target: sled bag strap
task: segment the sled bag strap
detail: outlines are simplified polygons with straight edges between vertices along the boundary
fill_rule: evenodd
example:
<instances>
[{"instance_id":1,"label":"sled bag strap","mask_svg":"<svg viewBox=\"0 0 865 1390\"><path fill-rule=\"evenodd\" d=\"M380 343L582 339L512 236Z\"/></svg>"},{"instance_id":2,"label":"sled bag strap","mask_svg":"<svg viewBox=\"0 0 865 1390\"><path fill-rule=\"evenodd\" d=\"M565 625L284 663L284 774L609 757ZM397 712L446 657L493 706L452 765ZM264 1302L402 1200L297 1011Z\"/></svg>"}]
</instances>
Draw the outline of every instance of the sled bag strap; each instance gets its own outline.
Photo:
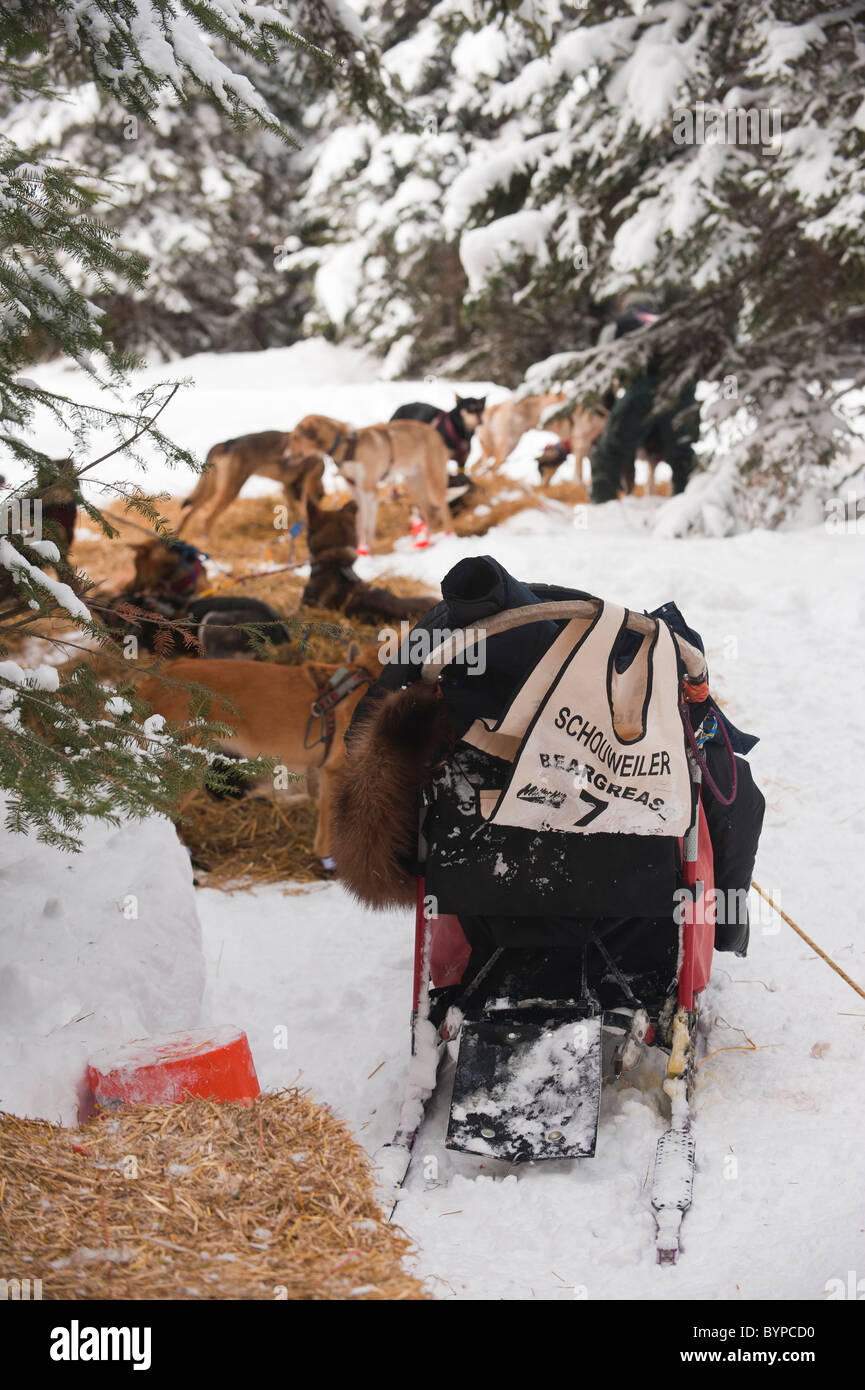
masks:
<instances>
[{"instance_id":1,"label":"sled bag strap","mask_svg":"<svg viewBox=\"0 0 865 1390\"><path fill-rule=\"evenodd\" d=\"M573 618L563 629L535 666L498 723L491 725L479 717L463 736L464 741L502 760L513 762L528 727L543 702L567 658L585 634L592 618ZM479 630L484 630L481 622Z\"/></svg>"},{"instance_id":2,"label":"sled bag strap","mask_svg":"<svg viewBox=\"0 0 865 1390\"><path fill-rule=\"evenodd\" d=\"M687 742L702 775L702 779L720 805L729 806L736 800L738 781L738 771L734 751L723 719L718 718L716 705L712 698L708 697L714 724L710 737L719 729L729 757L731 772L731 786L728 794L723 793L709 771L702 749L704 742L709 740L693 730L687 708L687 694L680 705L680 709Z\"/></svg>"}]
</instances>

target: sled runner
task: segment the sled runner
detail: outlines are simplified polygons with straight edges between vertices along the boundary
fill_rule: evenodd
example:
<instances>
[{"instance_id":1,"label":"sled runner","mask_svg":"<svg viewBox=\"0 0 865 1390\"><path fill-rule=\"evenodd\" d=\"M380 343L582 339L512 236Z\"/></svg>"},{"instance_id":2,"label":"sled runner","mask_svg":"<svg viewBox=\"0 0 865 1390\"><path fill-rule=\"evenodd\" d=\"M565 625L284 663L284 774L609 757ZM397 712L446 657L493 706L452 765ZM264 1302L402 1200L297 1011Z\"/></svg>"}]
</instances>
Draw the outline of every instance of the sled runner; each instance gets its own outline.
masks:
<instances>
[{"instance_id":1,"label":"sled runner","mask_svg":"<svg viewBox=\"0 0 865 1390\"><path fill-rule=\"evenodd\" d=\"M420 837L424 876L417 883L411 1075L397 1134L381 1154L382 1180L393 1183L393 1212L445 1051L457 1052L446 1145L461 1152L514 1162L587 1158L595 1154L601 1105L603 1042L607 1038L615 1076L637 1064L645 1047L657 1046L669 1055L663 1088L670 1103L670 1126L657 1143L651 1196L660 1263L676 1263L682 1217L691 1202L695 1152L690 1127L699 998L709 980L714 940L712 845L700 790L704 773L721 805L730 805L736 796L736 764L725 728L719 727L732 767L731 786L723 791L708 772L702 746L719 728L702 653L657 620L590 599L543 602L499 612L484 621L485 638L531 623L565 622L497 719L476 719L425 792ZM425 660L423 678L431 683L479 637L478 629L455 633ZM507 916L509 900L528 891L537 901L537 916ZM498 945L484 938L488 922L495 920Z\"/></svg>"}]
</instances>

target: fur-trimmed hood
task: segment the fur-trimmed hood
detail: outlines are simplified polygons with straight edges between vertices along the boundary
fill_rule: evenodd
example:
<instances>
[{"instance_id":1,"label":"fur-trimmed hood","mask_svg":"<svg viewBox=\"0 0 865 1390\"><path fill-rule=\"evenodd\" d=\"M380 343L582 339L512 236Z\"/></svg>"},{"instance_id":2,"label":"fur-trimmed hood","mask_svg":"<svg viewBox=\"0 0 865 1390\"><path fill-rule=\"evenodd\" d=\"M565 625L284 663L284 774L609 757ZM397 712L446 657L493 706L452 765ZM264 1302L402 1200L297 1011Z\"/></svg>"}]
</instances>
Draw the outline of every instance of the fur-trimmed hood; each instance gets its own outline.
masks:
<instances>
[{"instance_id":1,"label":"fur-trimmed hood","mask_svg":"<svg viewBox=\"0 0 865 1390\"><path fill-rule=\"evenodd\" d=\"M453 731L439 686L419 681L374 701L368 717L351 733L347 763L339 775L333 806L332 842L340 879L351 893L368 907L379 908L410 905L414 902L418 827L418 796L420 788L429 782L453 745Z\"/></svg>"}]
</instances>

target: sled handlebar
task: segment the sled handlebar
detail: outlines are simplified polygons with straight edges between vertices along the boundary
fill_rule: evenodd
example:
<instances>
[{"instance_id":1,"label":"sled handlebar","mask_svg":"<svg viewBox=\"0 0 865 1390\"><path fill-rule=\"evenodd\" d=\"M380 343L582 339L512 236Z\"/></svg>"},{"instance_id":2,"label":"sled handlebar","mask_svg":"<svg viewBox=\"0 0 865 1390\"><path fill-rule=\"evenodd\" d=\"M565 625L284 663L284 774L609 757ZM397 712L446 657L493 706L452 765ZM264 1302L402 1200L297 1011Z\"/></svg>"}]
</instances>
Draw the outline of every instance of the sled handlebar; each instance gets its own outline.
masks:
<instances>
[{"instance_id":1,"label":"sled handlebar","mask_svg":"<svg viewBox=\"0 0 865 1390\"><path fill-rule=\"evenodd\" d=\"M473 647L486 638L539 621L594 617L597 612L598 599L550 601L503 610L483 620L475 627L462 629L454 633L430 653L423 663L422 678L430 684L437 680L443 668L462 655L466 648ZM704 653L674 633L673 635L691 682L700 682L707 679L707 667ZM655 632L658 620L635 612L629 612L627 628L643 635L650 635Z\"/></svg>"}]
</instances>

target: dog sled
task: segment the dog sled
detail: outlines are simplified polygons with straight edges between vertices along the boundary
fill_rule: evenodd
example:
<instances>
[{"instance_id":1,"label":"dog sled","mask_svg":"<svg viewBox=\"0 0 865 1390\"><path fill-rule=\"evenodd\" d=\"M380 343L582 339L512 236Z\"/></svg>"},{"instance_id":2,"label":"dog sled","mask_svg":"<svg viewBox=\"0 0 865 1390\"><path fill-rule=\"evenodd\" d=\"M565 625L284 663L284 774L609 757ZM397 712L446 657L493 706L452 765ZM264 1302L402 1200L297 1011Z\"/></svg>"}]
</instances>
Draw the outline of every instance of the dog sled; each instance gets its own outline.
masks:
<instances>
[{"instance_id":1,"label":"dog sled","mask_svg":"<svg viewBox=\"0 0 865 1390\"><path fill-rule=\"evenodd\" d=\"M470 721L423 788L415 896L415 944L409 1081L394 1137L375 1157L391 1216L396 1209L427 1107L450 1058L454 1063L446 1148L509 1163L590 1159L604 1137L602 1058L615 1078L637 1065L648 1047L667 1054L663 1086L670 1124L657 1141L651 1190L658 1263L674 1264L679 1256L682 1219L691 1202L695 1160L692 1114L701 997L708 983L715 943L713 838L705 809L710 805L713 825L732 826L738 783L751 791L747 847L732 858L718 836L722 885L751 872L763 803L730 739L749 740L728 725L710 698L704 653L660 617L637 614L586 596L533 602L505 609L449 636L423 662L421 685L433 691L471 643L547 623L549 635L496 716ZM414 702L410 721L416 739L418 695L409 686L389 699ZM455 682L464 700L471 676ZM393 725L397 705L381 718Z\"/></svg>"}]
</instances>

